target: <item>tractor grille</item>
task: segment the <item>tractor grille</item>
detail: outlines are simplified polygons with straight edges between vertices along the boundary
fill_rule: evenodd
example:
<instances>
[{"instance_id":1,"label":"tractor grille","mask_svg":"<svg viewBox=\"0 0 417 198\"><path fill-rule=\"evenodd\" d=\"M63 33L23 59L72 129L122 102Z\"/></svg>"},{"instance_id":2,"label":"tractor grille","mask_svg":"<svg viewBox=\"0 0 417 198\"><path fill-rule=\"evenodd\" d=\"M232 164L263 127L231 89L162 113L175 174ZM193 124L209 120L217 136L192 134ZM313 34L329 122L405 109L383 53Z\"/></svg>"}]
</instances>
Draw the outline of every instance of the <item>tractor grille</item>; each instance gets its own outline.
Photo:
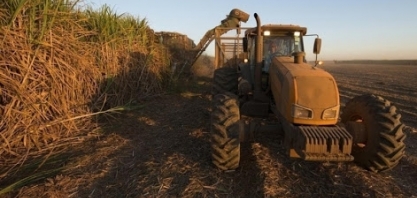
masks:
<instances>
[{"instance_id":1,"label":"tractor grille","mask_svg":"<svg viewBox=\"0 0 417 198\"><path fill-rule=\"evenodd\" d=\"M315 161L352 161L354 157L350 155L352 147L352 137L346 129L338 126L330 127L304 126L299 126L297 131L299 132L299 138L296 142L295 148L297 152L301 154L300 156L306 160Z\"/></svg>"}]
</instances>

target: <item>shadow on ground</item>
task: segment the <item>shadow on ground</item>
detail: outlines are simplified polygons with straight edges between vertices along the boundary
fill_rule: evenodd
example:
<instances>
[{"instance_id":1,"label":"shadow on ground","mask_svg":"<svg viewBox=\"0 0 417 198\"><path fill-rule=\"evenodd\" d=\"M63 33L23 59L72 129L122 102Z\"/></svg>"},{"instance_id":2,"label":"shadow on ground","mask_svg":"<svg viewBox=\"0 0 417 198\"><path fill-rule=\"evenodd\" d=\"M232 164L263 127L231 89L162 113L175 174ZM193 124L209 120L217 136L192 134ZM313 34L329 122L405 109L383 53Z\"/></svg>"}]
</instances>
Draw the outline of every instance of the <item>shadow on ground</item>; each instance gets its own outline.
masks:
<instances>
[{"instance_id":1,"label":"shadow on ground","mask_svg":"<svg viewBox=\"0 0 417 198\"><path fill-rule=\"evenodd\" d=\"M79 196L106 197L135 197L148 196L152 197L167 196L185 197L244 196L258 197L263 195L262 182L254 157L250 153L250 148L243 146L242 155L246 156L243 161L244 166L235 172L225 173L218 170L211 164L209 139L210 101L209 89L210 79L200 79L195 81L185 82L181 85L189 88L174 94L169 94L148 100L142 108L122 115L106 129L107 136L116 136L125 141L113 154L105 157L111 168L101 177L93 180L91 184L80 188L78 192Z\"/></svg>"}]
</instances>

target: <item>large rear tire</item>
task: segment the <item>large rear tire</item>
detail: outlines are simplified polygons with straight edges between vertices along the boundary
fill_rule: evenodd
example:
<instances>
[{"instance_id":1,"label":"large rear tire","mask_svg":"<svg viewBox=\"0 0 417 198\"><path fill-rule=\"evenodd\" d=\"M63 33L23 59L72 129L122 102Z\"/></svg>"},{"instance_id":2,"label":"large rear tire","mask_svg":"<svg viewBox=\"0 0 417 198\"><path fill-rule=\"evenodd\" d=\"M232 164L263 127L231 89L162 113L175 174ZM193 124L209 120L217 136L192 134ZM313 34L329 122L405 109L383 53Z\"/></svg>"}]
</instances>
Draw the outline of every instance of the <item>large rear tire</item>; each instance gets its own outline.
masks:
<instances>
[{"instance_id":1,"label":"large rear tire","mask_svg":"<svg viewBox=\"0 0 417 198\"><path fill-rule=\"evenodd\" d=\"M400 122L401 115L396 112L396 107L391 104L390 101L378 96L368 94L366 95L358 96L350 100L343 109L341 116L341 121L347 126L348 130L354 138L353 143L352 154L356 163L374 172L379 172L391 169L397 165L404 154L405 147L404 140L406 137L402 130L404 125ZM348 127L353 125L360 126L360 130L351 130L356 127Z\"/></svg>"},{"instance_id":2,"label":"large rear tire","mask_svg":"<svg viewBox=\"0 0 417 198\"><path fill-rule=\"evenodd\" d=\"M222 170L233 170L238 168L240 159L240 141L239 137L240 119L239 107L237 98L232 94L219 94L214 96L213 101L213 107L211 115L211 149L212 161L215 166Z\"/></svg>"},{"instance_id":3,"label":"large rear tire","mask_svg":"<svg viewBox=\"0 0 417 198\"><path fill-rule=\"evenodd\" d=\"M227 66L216 69L214 72L213 80L212 95L222 94L228 92L235 93L236 95L238 88L238 74L236 68L228 66Z\"/></svg>"}]
</instances>

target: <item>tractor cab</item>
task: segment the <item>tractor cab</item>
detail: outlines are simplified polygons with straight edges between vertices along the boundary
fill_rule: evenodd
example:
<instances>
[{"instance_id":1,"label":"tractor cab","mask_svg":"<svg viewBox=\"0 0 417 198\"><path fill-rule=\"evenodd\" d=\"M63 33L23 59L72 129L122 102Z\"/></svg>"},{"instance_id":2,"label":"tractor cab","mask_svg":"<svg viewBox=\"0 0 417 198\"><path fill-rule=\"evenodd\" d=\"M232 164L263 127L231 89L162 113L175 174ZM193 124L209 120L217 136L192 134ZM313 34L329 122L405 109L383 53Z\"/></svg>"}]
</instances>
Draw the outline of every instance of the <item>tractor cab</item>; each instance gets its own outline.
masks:
<instances>
[{"instance_id":1,"label":"tractor cab","mask_svg":"<svg viewBox=\"0 0 417 198\"><path fill-rule=\"evenodd\" d=\"M311 35L306 35L307 31L307 28L296 25L275 24L261 25L261 36L258 37L257 32L257 28L248 29L245 33L246 36L243 39L244 50L247 54L247 59L251 68L255 68L256 62L256 47L257 39L260 39L259 44L259 53L262 57L262 73L269 73L269 68L274 58L279 57L294 57L294 62L307 62L304 56L305 52L303 36L313 36ZM316 55L320 52L321 40L320 38L316 38L313 51Z\"/></svg>"}]
</instances>

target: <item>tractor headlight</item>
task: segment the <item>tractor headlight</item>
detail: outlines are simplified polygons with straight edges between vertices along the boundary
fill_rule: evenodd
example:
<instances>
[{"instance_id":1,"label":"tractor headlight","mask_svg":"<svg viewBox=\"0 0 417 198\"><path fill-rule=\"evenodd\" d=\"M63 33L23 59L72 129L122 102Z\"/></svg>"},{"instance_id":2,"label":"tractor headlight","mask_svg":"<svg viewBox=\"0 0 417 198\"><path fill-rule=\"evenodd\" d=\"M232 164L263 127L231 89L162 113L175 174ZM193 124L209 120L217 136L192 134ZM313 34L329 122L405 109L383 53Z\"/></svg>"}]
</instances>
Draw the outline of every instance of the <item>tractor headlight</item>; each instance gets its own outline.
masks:
<instances>
[{"instance_id":1,"label":"tractor headlight","mask_svg":"<svg viewBox=\"0 0 417 198\"><path fill-rule=\"evenodd\" d=\"M313 118L313 111L310 109L294 104L292 108L292 115L294 118L311 119Z\"/></svg>"},{"instance_id":2,"label":"tractor headlight","mask_svg":"<svg viewBox=\"0 0 417 198\"><path fill-rule=\"evenodd\" d=\"M334 107L324 110L322 115L322 119L337 119L339 111L339 106L335 106L337 107Z\"/></svg>"}]
</instances>

